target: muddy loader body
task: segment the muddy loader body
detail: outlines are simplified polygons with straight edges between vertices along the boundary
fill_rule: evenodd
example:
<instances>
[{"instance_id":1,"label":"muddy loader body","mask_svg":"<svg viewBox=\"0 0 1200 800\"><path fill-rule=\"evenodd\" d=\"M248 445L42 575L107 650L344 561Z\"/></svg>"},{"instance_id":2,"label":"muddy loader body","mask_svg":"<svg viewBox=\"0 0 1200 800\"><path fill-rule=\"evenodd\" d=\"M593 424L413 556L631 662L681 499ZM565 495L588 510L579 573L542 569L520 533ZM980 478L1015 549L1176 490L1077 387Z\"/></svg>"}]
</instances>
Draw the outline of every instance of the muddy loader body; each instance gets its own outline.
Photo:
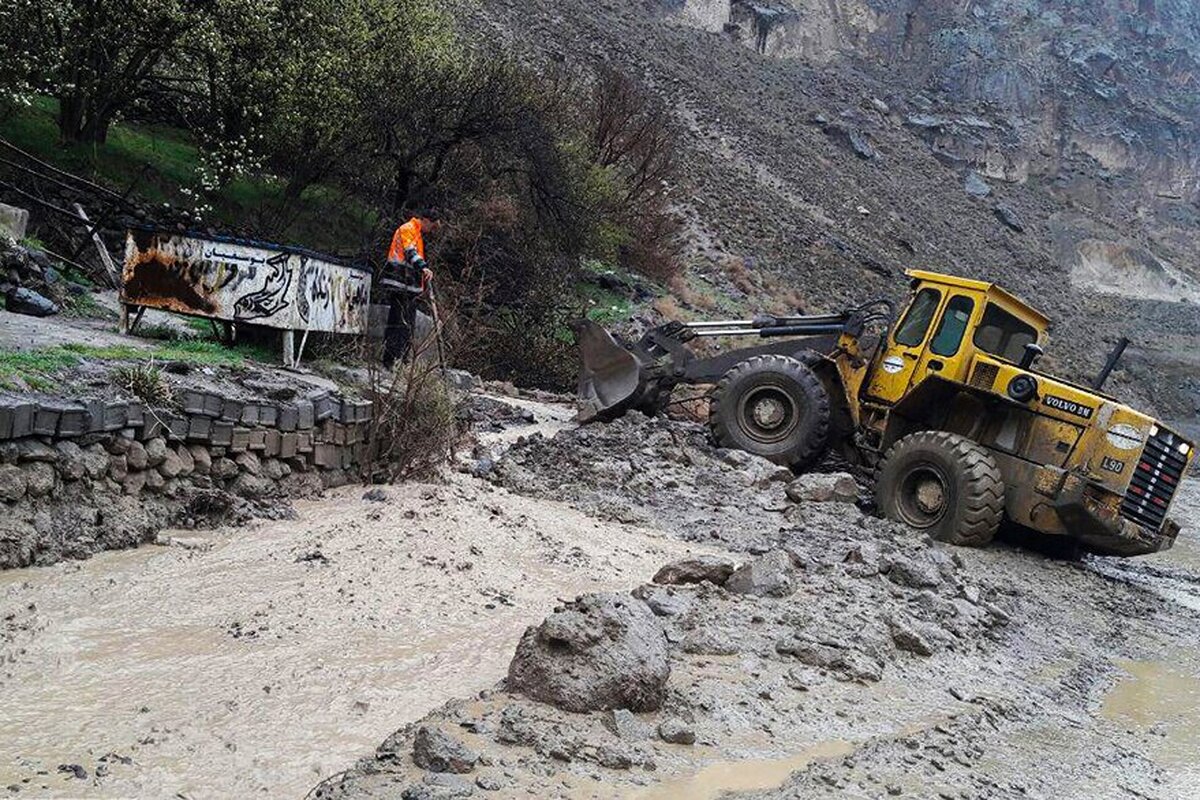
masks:
<instances>
[{"instance_id":1,"label":"muddy loader body","mask_svg":"<svg viewBox=\"0 0 1200 800\"><path fill-rule=\"evenodd\" d=\"M581 420L611 419L630 410L658 413L677 384L711 384L709 424L717 444L747 450L801 471L833 448L875 476L876 503L883 513L946 541L964 545L986 545L1004 520L1042 534L1068 538L1094 553L1135 556L1170 548L1180 527L1167 516L1173 497L1194 456L1194 445L1163 423L1100 392L1113 358L1093 387L1080 386L1035 369L1050 320L1023 301L994 284L923 271L909 271L913 293L898 317L886 301L876 301L840 314L667 325L649 332L635 345L622 345L591 322L577 329L583 362L580 381ZM702 358L690 346L706 337L758 337L761 344Z\"/></svg>"}]
</instances>

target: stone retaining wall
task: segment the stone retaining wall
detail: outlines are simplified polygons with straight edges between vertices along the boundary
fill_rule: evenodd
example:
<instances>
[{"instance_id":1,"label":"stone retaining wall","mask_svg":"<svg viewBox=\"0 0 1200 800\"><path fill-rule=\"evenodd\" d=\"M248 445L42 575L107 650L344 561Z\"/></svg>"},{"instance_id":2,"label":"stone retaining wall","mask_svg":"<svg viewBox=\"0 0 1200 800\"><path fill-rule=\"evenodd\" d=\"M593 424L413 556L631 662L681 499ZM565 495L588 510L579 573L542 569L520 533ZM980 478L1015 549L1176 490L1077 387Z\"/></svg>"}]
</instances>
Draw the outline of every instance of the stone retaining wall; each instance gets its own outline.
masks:
<instances>
[{"instance_id":1,"label":"stone retaining wall","mask_svg":"<svg viewBox=\"0 0 1200 800\"><path fill-rule=\"evenodd\" d=\"M164 526L192 526L212 521L256 515L277 516L291 512L285 498L315 493L325 487L352 481L369 456L371 403L320 391L289 402L266 400L240 401L201 391L184 391L176 410L161 411L130 401L39 401L0 397L0 568L51 563L65 557L83 557L101 549L131 546L150 539Z\"/></svg>"}]
</instances>

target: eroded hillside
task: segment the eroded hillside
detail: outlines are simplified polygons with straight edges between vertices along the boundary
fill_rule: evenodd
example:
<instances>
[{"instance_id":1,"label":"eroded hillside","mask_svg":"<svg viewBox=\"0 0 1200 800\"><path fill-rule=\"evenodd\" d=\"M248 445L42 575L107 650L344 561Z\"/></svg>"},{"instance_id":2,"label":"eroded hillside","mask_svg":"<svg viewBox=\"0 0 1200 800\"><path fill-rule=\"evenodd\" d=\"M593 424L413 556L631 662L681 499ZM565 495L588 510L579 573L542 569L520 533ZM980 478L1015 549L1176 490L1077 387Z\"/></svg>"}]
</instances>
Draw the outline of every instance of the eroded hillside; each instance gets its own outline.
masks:
<instances>
[{"instance_id":1,"label":"eroded hillside","mask_svg":"<svg viewBox=\"0 0 1200 800\"><path fill-rule=\"evenodd\" d=\"M1151 405L1174 420L1194 419L1200 391L1192 349L1200 331L1197 191L1196 58L1200 13L1188 3L1048 3L810 2L770 8L717 0L637 4L490 0L470 14L474 25L540 64L617 61L670 102L684 131L682 179L672 192L684 228L692 279L678 296L685 315L699 316L786 300L813 310L835 308L868 296L900 294L902 269L917 266L999 280L1043 307L1057 322L1049 365L1081 378L1092 375L1116 336L1129 335L1136 344L1112 387L1125 399Z\"/></svg>"}]
</instances>

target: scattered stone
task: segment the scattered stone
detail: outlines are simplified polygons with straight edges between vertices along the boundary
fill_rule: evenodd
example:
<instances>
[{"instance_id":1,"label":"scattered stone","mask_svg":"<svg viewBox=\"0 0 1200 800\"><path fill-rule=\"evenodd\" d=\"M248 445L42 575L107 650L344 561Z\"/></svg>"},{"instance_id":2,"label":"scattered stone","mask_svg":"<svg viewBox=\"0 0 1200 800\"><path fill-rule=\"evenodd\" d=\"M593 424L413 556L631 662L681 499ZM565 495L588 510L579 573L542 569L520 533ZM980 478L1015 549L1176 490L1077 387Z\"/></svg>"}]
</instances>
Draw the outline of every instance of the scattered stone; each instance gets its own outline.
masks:
<instances>
[{"instance_id":1,"label":"scattered stone","mask_svg":"<svg viewBox=\"0 0 1200 800\"><path fill-rule=\"evenodd\" d=\"M737 566L731 559L720 556L708 555L697 555L688 557L663 566L653 577L653 583L670 585L695 584L707 581L717 586L725 585Z\"/></svg>"},{"instance_id":2,"label":"scattered stone","mask_svg":"<svg viewBox=\"0 0 1200 800\"><path fill-rule=\"evenodd\" d=\"M475 785L479 788L485 791L498 791L506 785L495 777L491 776L482 775L476 778Z\"/></svg>"},{"instance_id":3,"label":"scattered stone","mask_svg":"<svg viewBox=\"0 0 1200 800\"><path fill-rule=\"evenodd\" d=\"M968 195L978 198L986 198L992 193L992 189L982 178L979 174L974 171L968 172L964 181L964 189Z\"/></svg>"},{"instance_id":4,"label":"scattered stone","mask_svg":"<svg viewBox=\"0 0 1200 800\"><path fill-rule=\"evenodd\" d=\"M0 236L5 236L18 241L25 237L29 218L29 211L23 208L6 204L0 202Z\"/></svg>"},{"instance_id":5,"label":"scattered stone","mask_svg":"<svg viewBox=\"0 0 1200 800\"><path fill-rule=\"evenodd\" d=\"M89 773L82 765L76 764L60 764L58 767L58 772L72 775L76 779L84 780L89 777Z\"/></svg>"},{"instance_id":6,"label":"scattered stone","mask_svg":"<svg viewBox=\"0 0 1200 800\"><path fill-rule=\"evenodd\" d=\"M929 588L937 586L943 581L939 568L931 563L919 563L904 557L896 557L891 560L887 573L888 578L896 584L913 588Z\"/></svg>"},{"instance_id":7,"label":"scattered stone","mask_svg":"<svg viewBox=\"0 0 1200 800\"><path fill-rule=\"evenodd\" d=\"M412 755L414 763L423 769L434 772L464 774L472 771L480 756L461 741L440 728L424 724L418 729L414 739Z\"/></svg>"},{"instance_id":8,"label":"scattered stone","mask_svg":"<svg viewBox=\"0 0 1200 800\"><path fill-rule=\"evenodd\" d=\"M389 495L386 490L376 487L366 491L362 497L363 501L382 503L389 501Z\"/></svg>"},{"instance_id":9,"label":"scattered stone","mask_svg":"<svg viewBox=\"0 0 1200 800\"><path fill-rule=\"evenodd\" d=\"M541 625L528 627L520 642L508 672L508 688L565 710L577 712L625 708L635 711L654 711L662 705L670 670L666 638L662 625L645 604L629 595L614 594L586 594L554 611Z\"/></svg>"},{"instance_id":10,"label":"scattered stone","mask_svg":"<svg viewBox=\"0 0 1200 800\"><path fill-rule=\"evenodd\" d=\"M761 596L784 597L794 593L796 589L793 563L790 555L786 551L774 550L742 566L733 573L725 584L727 590L734 593Z\"/></svg>"},{"instance_id":11,"label":"scattered stone","mask_svg":"<svg viewBox=\"0 0 1200 800\"><path fill-rule=\"evenodd\" d=\"M1000 222L1013 231L1019 233L1024 233L1027 228L1022 218L1009 206L1005 204L999 204L994 207L993 212Z\"/></svg>"},{"instance_id":12,"label":"scattered stone","mask_svg":"<svg viewBox=\"0 0 1200 800\"><path fill-rule=\"evenodd\" d=\"M676 616L685 613L692 604L690 595L677 591L672 587L657 584L644 584L633 591L633 596L644 601L654 614L661 617Z\"/></svg>"},{"instance_id":13,"label":"scattered stone","mask_svg":"<svg viewBox=\"0 0 1200 800\"><path fill-rule=\"evenodd\" d=\"M844 473L809 473L800 476L788 484L785 491L789 499L796 503L811 502L830 502L853 503L857 501L859 492L858 484L851 475Z\"/></svg>"},{"instance_id":14,"label":"scattered stone","mask_svg":"<svg viewBox=\"0 0 1200 800\"><path fill-rule=\"evenodd\" d=\"M854 546L848 551L843 561L848 565L847 569L850 574L856 577L868 577L876 575L881 571L882 558L878 545L869 542L865 542Z\"/></svg>"},{"instance_id":15,"label":"scattered stone","mask_svg":"<svg viewBox=\"0 0 1200 800\"><path fill-rule=\"evenodd\" d=\"M12 313L21 314L38 317L45 317L59 313L60 309L58 305L43 295L26 287L11 289L6 296L6 310Z\"/></svg>"},{"instance_id":16,"label":"scattered stone","mask_svg":"<svg viewBox=\"0 0 1200 800\"><path fill-rule=\"evenodd\" d=\"M936 652L938 645L937 637L931 634L929 626L922 625L906 618L894 616L888 619L888 623L893 642L898 649L924 656L931 656Z\"/></svg>"},{"instance_id":17,"label":"scattered stone","mask_svg":"<svg viewBox=\"0 0 1200 800\"><path fill-rule=\"evenodd\" d=\"M659 736L663 741L671 744L692 745L696 742L696 734L693 728L680 720L672 718L662 721L659 725L657 731Z\"/></svg>"},{"instance_id":18,"label":"scattered stone","mask_svg":"<svg viewBox=\"0 0 1200 800\"><path fill-rule=\"evenodd\" d=\"M647 733L646 728L628 709L613 709L603 713L601 717L602 724L611 732L619 738L628 741L633 741L644 739Z\"/></svg>"}]
</instances>

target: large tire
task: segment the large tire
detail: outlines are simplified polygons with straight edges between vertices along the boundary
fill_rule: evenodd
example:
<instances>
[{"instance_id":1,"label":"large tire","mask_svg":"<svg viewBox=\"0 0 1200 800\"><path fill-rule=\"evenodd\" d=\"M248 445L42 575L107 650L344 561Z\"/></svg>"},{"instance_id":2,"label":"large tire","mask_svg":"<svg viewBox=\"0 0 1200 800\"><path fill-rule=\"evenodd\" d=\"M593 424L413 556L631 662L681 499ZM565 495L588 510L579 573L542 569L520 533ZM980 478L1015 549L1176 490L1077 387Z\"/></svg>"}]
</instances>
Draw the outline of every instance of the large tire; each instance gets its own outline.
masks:
<instances>
[{"instance_id":1,"label":"large tire","mask_svg":"<svg viewBox=\"0 0 1200 800\"><path fill-rule=\"evenodd\" d=\"M780 355L762 355L753 357L733 367L722 378L711 395L709 418L710 428L717 445L747 451L793 469L802 469L824 453L829 433L831 412L828 392L812 369L798 359Z\"/></svg>"},{"instance_id":2,"label":"large tire","mask_svg":"<svg viewBox=\"0 0 1200 800\"><path fill-rule=\"evenodd\" d=\"M937 540L963 546L984 546L990 542L998 530L1004 511L1004 482L997 465L987 450L969 439L953 433L934 431L921 431L902 438L889 449L881 464L876 484L876 499L879 509L889 518L926 532Z\"/></svg>"}]
</instances>

